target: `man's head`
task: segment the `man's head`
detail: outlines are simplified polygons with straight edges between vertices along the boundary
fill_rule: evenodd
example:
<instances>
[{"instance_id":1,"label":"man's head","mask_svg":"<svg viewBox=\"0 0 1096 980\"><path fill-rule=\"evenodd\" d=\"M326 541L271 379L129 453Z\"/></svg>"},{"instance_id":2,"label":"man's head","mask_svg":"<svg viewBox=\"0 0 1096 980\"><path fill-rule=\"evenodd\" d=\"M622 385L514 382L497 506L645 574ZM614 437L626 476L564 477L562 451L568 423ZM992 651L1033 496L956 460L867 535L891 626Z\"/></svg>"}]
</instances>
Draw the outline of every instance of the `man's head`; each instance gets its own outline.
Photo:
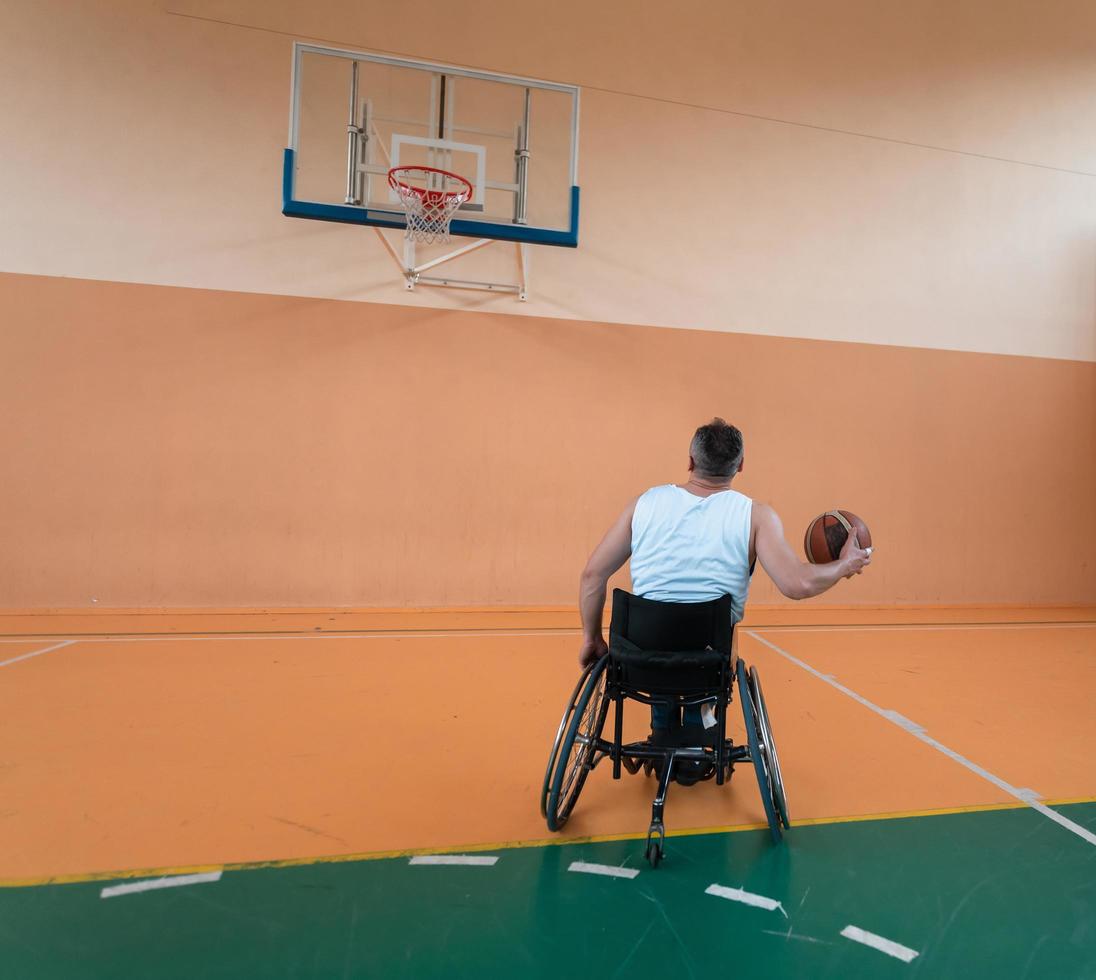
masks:
<instances>
[{"instance_id":1,"label":"man's head","mask_svg":"<svg viewBox=\"0 0 1096 980\"><path fill-rule=\"evenodd\" d=\"M697 429L690 446L690 470L698 476L713 479L729 479L741 470L743 458L743 438L739 429L718 417Z\"/></svg>"}]
</instances>

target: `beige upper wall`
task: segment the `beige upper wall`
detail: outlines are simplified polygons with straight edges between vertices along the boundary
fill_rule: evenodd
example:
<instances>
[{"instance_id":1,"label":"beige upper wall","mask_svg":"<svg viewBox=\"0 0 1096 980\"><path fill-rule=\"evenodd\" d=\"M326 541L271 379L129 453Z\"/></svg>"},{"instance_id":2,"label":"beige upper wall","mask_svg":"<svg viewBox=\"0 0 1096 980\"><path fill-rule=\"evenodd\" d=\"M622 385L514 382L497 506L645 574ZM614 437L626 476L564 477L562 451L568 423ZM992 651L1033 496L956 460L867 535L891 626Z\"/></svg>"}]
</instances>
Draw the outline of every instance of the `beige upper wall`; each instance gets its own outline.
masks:
<instances>
[{"instance_id":1,"label":"beige upper wall","mask_svg":"<svg viewBox=\"0 0 1096 980\"><path fill-rule=\"evenodd\" d=\"M626 94L1096 174L1096 131L1082 121L1096 118L1096 6L1087 0L911 0L780 0L773 2L682 0L553 0L552 4L522 0L501 4L493 0L424 0L415 7L417 22L444 25L442 29L409 31L406 9L396 4L339 0L164 0L162 7L175 13L395 53L538 77Z\"/></svg>"},{"instance_id":2,"label":"beige upper wall","mask_svg":"<svg viewBox=\"0 0 1096 980\"><path fill-rule=\"evenodd\" d=\"M1082 4L879 4L669 5L425 3L416 16L465 26L416 40L386 4L173 1L170 10L130 0L82 4L40 3L11 10L1 45L0 125L17 136L0 160L8 216L0 233L0 270L776 335L1096 360L1096 126L1096 10ZM509 297L428 291L407 295L371 232L283 218L279 212L281 151L285 141L291 36L302 34L355 46L576 82L584 86L580 162L583 208L580 250L538 249L533 260L533 299L523 307ZM635 210L636 195L689 167L723 176L718 195L704 195L702 224L689 217L687 197L653 213ZM484 253L466 269L472 278L506 273L505 256Z\"/></svg>"}]
</instances>

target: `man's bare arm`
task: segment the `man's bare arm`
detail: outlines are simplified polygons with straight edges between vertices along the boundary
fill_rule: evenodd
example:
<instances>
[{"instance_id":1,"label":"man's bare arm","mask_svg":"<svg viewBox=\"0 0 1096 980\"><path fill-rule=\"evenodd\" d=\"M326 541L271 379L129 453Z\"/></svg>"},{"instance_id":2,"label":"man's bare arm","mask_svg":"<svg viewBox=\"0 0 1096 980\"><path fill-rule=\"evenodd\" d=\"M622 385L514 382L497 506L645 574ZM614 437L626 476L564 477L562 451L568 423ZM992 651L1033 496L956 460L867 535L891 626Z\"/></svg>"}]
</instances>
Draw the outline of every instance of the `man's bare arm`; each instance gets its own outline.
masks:
<instances>
[{"instance_id":1,"label":"man's bare arm","mask_svg":"<svg viewBox=\"0 0 1096 980\"><path fill-rule=\"evenodd\" d=\"M755 545L757 556L766 572L785 596L796 600L816 596L828 590L841 579L861 572L871 561L870 552L860 548L855 533L849 537L837 561L824 564L812 564L799 561L784 536L782 522L774 510L766 504L755 502L753 506L753 518L756 530Z\"/></svg>"},{"instance_id":2,"label":"man's bare arm","mask_svg":"<svg viewBox=\"0 0 1096 980\"><path fill-rule=\"evenodd\" d=\"M580 609L583 631L583 645L579 661L585 664L604 654L605 645L602 633L602 623L608 580L627 560L631 553L631 523L636 504L634 499L616 520L589 558L580 580Z\"/></svg>"}]
</instances>

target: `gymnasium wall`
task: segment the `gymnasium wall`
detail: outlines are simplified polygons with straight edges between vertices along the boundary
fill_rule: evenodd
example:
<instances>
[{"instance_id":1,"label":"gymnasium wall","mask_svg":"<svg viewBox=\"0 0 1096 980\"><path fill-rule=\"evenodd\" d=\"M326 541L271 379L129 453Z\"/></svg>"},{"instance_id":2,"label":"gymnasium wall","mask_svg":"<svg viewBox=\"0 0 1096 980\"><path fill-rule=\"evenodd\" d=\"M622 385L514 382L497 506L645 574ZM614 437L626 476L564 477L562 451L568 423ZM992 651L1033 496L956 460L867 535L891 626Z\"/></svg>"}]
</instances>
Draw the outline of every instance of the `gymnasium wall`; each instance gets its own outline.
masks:
<instances>
[{"instance_id":1,"label":"gymnasium wall","mask_svg":"<svg viewBox=\"0 0 1096 980\"><path fill-rule=\"evenodd\" d=\"M867 517L881 548L870 572L818 601L847 605L1096 602L1096 197L1096 21L1096 10L1082 3L840 4L509 4L427 2L420 19L453 26L409 37L397 8L377 3L123 2L20 4L0 41L0 116L6 221L0 226L0 353L8 381L1 390L0 607L550 605L571 602L584 557L630 494L681 477L690 430L716 413L738 422L748 438L741 490L775 503L795 545L811 515L839 503ZM535 251L532 300L402 288L370 231L283 218L278 211L292 39L297 37L581 84L581 248ZM673 174L701 175L711 193L670 192ZM776 598L759 575L755 600ZM655 208L635 206L654 187Z\"/></svg>"}]
</instances>

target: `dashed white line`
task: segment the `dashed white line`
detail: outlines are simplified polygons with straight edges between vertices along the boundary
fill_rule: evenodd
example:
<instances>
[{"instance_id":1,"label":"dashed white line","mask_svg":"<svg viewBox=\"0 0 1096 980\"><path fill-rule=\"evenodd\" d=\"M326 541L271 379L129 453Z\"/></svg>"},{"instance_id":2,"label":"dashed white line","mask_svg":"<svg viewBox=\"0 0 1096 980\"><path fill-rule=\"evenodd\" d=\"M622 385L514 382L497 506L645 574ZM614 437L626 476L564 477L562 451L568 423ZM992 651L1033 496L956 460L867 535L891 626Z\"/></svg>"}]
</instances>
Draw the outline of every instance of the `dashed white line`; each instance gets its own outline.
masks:
<instances>
[{"instance_id":1,"label":"dashed white line","mask_svg":"<svg viewBox=\"0 0 1096 980\"><path fill-rule=\"evenodd\" d=\"M780 902L768 897L746 891L740 888L734 888L713 883L705 890L706 894L734 901L751 906L771 911L779 909L786 918L787 914Z\"/></svg>"},{"instance_id":2,"label":"dashed white line","mask_svg":"<svg viewBox=\"0 0 1096 980\"><path fill-rule=\"evenodd\" d=\"M50 646L2 661L0 661L0 668L53 651L73 644L80 641L73 639L62 641Z\"/></svg>"},{"instance_id":3,"label":"dashed white line","mask_svg":"<svg viewBox=\"0 0 1096 980\"><path fill-rule=\"evenodd\" d=\"M841 936L870 947L908 963L918 956L919 952L894 941L851 925L847 925L842 931Z\"/></svg>"},{"instance_id":4,"label":"dashed white line","mask_svg":"<svg viewBox=\"0 0 1096 980\"><path fill-rule=\"evenodd\" d=\"M582 873L629 879L633 879L640 873L638 869L627 868L616 866L576 861L570 864L568 871Z\"/></svg>"},{"instance_id":5,"label":"dashed white line","mask_svg":"<svg viewBox=\"0 0 1096 980\"><path fill-rule=\"evenodd\" d=\"M494 866L499 859L497 855L475 855L440 854L436 855L419 855L409 858L409 865L454 865L477 866Z\"/></svg>"},{"instance_id":6,"label":"dashed white line","mask_svg":"<svg viewBox=\"0 0 1096 980\"><path fill-rule=\"evenodd\" d=\"M149 879L101 888L100 897L104 899L122 895L195 884L218 882L222 876L222 871L210 872L171 876L154 879Z\"/></svg>"}]
</instances>

